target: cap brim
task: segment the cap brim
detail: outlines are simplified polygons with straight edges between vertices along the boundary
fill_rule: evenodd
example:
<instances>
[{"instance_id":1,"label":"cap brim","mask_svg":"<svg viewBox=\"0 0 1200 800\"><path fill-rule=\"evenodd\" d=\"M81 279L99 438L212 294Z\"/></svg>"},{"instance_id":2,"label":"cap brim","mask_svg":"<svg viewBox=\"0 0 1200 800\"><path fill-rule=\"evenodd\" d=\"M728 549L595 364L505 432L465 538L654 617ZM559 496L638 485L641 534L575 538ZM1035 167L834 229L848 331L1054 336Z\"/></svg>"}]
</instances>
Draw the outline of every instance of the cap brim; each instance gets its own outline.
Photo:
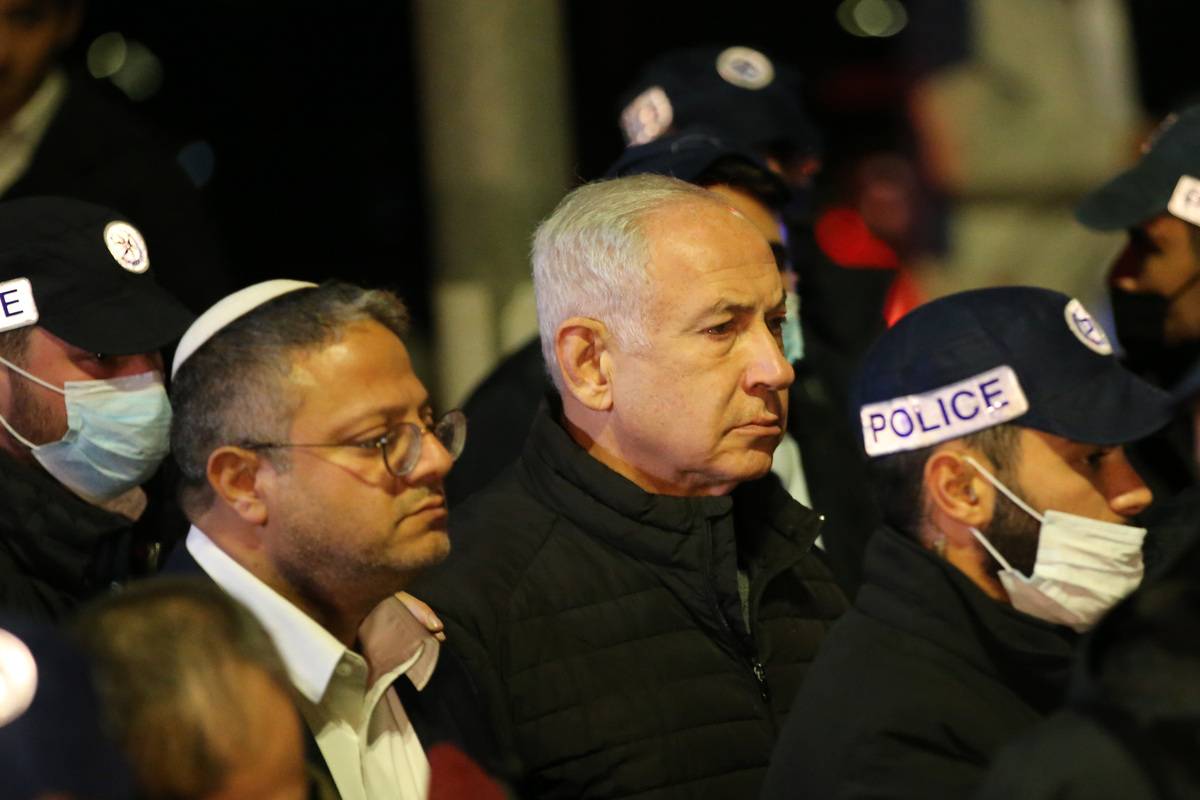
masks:
<instances>
[{"instance_id":1,"label":"cap brim","mask_svg":"<svg viewBox=\"0 0 1200 800\"><path fill-rule=\"evenodd\" d=\"M1131 228L1165 211L1178 175L1166 175L1147 157L1135 167L1119 175L1085 197L1077 207L1075 215L1079 222L1092 229L1103 231L1113 231Z\"/></svg>"},{"instance_id":2,"label":"cap brim","mask_svg":"<svg viewBox=\"0 0 1200 800\"><path fill-rule=\"evenodd\" d=\"M81 349L113 355L126 355L158 351L179 339L196 317L156 283L139 281L136 285L127 281L109 296L98 298L68 314L41 317L38 323L56 336Z\"/></svg>"},{"instance_id":3,"label":"cap brim","mask_svg":"<svg viewBox=\"0 0 1200 800\"><path fill-rule=\"evenodd\" d=\"M1098 370L1094 375L1073 386L1068 397L1031 399L1031 410L1015 423L1067 438L1073 441L1098 445L1120 445L1135 442L1152 434L1168 424L1173 415L1174 405L1171 395L1131 373L1115 361L1110 361L1107 369ZM1058 407L1058 414L1050 415L1037 410L1050 405Z\"/></svg>"}]
</instances>

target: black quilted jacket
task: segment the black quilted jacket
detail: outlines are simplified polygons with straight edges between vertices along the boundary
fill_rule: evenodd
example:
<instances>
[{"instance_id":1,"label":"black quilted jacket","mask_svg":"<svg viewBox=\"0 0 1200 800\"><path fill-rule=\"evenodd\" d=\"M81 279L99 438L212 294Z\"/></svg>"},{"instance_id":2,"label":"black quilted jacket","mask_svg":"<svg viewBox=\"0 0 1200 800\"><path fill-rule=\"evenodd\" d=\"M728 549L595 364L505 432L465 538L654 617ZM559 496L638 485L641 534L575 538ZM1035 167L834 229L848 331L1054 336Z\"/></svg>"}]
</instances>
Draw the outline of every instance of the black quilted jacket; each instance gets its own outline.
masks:
<instances>
[{"instance_id":1,"label":"black quilted jacket","mask_svg":"<svg viewBox=\"0 0 1200 800\"><path fill-rule=\"evenodd\" d=\"M20 464L0 453L0 608L44 621L63 620L77 605L129 577L130 550L133 524L126 518L86 503L39 469Z\"/></svg>"},{"instance_id":2,"label":"black quilted jacket","mask_svg":"<svg viewBox=\"0 0 1200 800\"><path fill-rule=\"evenodd\" d=\"M811 547L819 529L816 515L790 500L773 475L739 488L731 497L686 498L650 495L588 456L544 409L516 466L451 514L453 556L412 590L442 614L452 645L466 659L486 699L499 744L508 749L521 796L565 798L751 798L758 791L779 726L829 625L845 608L844 597ZM738 586L739 560L748 576L748 632Z\"/></svg>"}]
</instances>

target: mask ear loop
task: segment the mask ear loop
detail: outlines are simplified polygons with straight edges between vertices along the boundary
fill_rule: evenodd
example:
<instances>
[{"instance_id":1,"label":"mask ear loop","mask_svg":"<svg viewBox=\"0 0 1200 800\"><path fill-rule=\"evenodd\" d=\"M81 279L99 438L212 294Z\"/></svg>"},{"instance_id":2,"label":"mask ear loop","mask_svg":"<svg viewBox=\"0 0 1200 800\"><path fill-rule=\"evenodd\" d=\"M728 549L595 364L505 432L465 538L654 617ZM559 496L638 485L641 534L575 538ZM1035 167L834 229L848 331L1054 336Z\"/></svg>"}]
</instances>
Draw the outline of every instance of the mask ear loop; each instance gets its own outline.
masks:
<instances>
[{"instance_id":1,"label":"mask ear loop","mask_svg":"<svg viewBox=\"0 0 1200 800\"><path fill-rule=\"evenodd\" d=\"M972 457L964 454L963 459L969 463L984 476L986 480L1015 504L1041 524L1044 520L1043 515L1036 511L991 474L988 470L984 468Z\"/></svg>"},{"instance_id":2,"label":"mask ear loop","mask_svg":"<svg viewBox=\"0 0 1200 800\"><path fill-rule=\"evenodd\" d=\"M25 378L46 388L65 396L65 389L57 387L17 366L1 356L0 363Z\"/></svg>"},{"instance_id":3,"label":"mask ear loop","mask_svg":"<svg viewBox=\"0 0 1200 800\"><path fill-rule=\"evenodd\" d=\"M33 375L0 356L0 363L12 371L33 382L65 396L65 391ZM0 425L19 442L32 450L36 445L17 432L4 417L0 415Z\"/></svg>"},{"instance_id":4,"label":"mask ear loop","mask_svg":"<svg viewBox=\"0 0 1200 800\"><path fill-rule=\"evenodd\" d=\"M972 457L964 454L963 459L969 463L995 488L1041 524L1044 516L1037 512L985 469ZM975 537L998 563L1007 571L1023 574L1013 568L1010 564L977 528L971 526L969 529Z\"/></svg>"}]
</instances>

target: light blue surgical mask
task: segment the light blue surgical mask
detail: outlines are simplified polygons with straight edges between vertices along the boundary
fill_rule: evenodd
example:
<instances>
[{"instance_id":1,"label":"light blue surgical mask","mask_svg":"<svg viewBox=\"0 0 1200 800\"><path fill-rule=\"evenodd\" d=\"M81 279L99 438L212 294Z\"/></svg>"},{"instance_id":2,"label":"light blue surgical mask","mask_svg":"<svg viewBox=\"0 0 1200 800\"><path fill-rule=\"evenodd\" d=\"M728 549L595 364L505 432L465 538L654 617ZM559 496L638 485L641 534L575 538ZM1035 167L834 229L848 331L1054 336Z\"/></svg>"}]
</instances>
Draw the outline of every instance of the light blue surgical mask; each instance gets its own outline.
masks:
<instances>
[{"instance_id":1,"label":"light blue surgical mask","mask_svg":"<svg viewBox=\"0 0 1200 800\"><path fill-rule=\"evenodd\" d=\"M144 483L155 471L168 453L171 410L161 375L151 372L105 380L67 381L61 389L0 358L0 362L19 375L46 388L64 395L69 429L59 441L39 445L27 440L1 416L0 423L15 439L30 448L31 453L47 472L81 497L96 502L108 501Z\"/></svg>"}]
</instances>

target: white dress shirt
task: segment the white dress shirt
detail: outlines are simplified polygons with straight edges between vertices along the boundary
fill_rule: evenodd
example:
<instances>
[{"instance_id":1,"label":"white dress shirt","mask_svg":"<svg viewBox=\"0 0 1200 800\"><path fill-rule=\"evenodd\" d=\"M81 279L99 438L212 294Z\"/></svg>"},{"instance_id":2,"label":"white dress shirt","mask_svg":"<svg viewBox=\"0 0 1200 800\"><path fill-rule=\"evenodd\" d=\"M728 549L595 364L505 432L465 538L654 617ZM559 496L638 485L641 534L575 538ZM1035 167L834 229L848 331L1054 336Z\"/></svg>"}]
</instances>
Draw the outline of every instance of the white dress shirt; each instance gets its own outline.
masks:
<instances>
[{"instance_id":1,"label":"white dress shirt","mask_svg":"<svg viewBox=\"0 0 1200 800\"><path fill-rule=\"evenodd\" d=\"M345 647L330 633L231 558L194 525L186 538L186 547L198 564L221 588L251 611L272 637L299 695L299 708L317 742L343 800L374 800L381 797L420 800L428 796L429 765L424 751L391 683L403 674L420 691L427 684L436 665L440 643L392 596L375 608L358 630L362 655Z\"/></svg>"}]
</instances>

